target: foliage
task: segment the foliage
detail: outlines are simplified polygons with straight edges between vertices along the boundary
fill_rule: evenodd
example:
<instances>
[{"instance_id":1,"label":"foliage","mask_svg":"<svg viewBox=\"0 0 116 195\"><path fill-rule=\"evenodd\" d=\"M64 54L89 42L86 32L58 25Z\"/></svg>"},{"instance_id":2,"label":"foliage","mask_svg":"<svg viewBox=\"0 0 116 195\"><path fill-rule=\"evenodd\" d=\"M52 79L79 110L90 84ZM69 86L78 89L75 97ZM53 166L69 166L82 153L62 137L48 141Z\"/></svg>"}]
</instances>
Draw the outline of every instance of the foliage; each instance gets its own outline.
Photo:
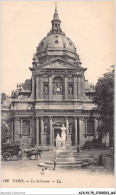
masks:
<instances>
[{"instance_id":1,"label":"foliage","mask_svg":"<svg viewBox=\"0 0 116 195\"><path fill-rule=\"evenodd\" d=\"M101 124L98 130L102 135L108 132L109 132L110 136L113 140L114 128L114 67L112 67L112 71L111 69L108 73L105 73L98 81L95 87L95 94L93 98L94 103L97 105L97 108L100 114Z\"/></svg>"},{"instance_id":2,"label":"foliage","mask_svg":"<svg viewBox=\"0 0 116 195\"><path fill-rule=\"evenodd\" d=\"M3 91L1 94L1 104L3 104L7 97L5 93Z\"/></svg>"},{"instance_id":3,"label":"foliage","mask_svg":"<svg viewBox=\"0 0 116 195\"><path fill-rule=\"evenodd\" d=\"M11 138L11 134L10 129L8 123L9 125L9 121L8 121L3 117L1 117L1 143L5 143Z\"/></svg>"}]
</instances>

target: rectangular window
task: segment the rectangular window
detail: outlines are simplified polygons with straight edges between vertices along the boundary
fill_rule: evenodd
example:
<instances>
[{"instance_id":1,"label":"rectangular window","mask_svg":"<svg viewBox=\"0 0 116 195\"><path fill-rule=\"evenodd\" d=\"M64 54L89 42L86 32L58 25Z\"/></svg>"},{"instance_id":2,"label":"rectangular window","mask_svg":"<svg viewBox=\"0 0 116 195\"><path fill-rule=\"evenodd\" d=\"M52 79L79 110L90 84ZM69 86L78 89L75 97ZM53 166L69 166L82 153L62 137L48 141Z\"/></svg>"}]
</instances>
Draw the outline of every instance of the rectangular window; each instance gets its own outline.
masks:
<instances>
[{"instance_id":1,"label":"rectangular window","mask_svg":"<svg viewBox=\"0 0 116 195\"><path fill-rule=\"evenodd\" d=\"M94 134L94 119L89 118L88 120L87 118L87 134Z\"/></svg>"},{"instance_id":2,"label":"rectangular window","mask_svg":"<svg viewBox=\"0 0 116 195\"><path fill-rule=\"evenodd\" d=\"M23 121L22 130L22 134L25 135L29 135L30 133L30 120L28 119L24 119Z\"/></svg>"}]
</instances>

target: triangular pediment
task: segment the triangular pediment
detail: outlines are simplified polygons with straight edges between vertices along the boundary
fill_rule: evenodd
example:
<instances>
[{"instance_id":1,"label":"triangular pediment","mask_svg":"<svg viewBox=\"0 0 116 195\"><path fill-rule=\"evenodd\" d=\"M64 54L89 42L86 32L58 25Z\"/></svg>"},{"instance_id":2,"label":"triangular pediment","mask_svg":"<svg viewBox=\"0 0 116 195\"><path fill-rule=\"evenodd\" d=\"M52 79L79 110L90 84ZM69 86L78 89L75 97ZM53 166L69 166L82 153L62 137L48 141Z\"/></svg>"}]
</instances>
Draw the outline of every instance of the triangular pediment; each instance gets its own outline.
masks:
<instances>
[{"instance_id":1,"label":"triangular pediment","mask_svg":"<svg viewBox=\"0 0 116 195\"><path fill-rule=\"evenodd\" d=\"M61 59L56 59L54 60L53 60L49 62L47 62L47 63L40 66L40 68L49 69L78 69L78 66L71 63L63 60Z\"/></svg>"},{"instance_id":2,"label":"triangular pediment","mask_svg":"<svg viewBox=\"0 0 116 195\"><path fill-rule=\"evenodd\" d=\"M54 126L62 126L62 123L61 122L57 122L52 125Z\"/></svg>"}]
</instances>

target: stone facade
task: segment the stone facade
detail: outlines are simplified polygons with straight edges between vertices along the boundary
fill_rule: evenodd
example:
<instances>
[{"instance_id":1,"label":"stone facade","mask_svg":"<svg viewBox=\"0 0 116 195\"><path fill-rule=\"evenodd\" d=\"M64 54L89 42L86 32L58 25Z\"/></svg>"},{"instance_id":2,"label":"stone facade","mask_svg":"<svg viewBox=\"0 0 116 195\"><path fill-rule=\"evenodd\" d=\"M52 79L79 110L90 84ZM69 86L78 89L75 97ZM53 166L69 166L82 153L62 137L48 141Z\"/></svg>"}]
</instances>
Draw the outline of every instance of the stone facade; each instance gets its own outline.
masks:
<instances>
[{"instance_id":1,"label":"stone facade","mask_svg":"<svg viewBox=\"0 0 116 195\"><path fill-rule=\"evenodd\" d=\"M17 90L12 92L12 99L11 110L13 117L12 125L13 139L12 141L18 141L26 147L30 145L34 147L35 145L43 147L46 146L52 147L56 146L56 138L57 134L61 134L61 127L63 123L66 127L66 139L71 138L72 146L76 146L78 145L83 146L87 140L91 140L97 136L97 128L99 124L97 119L98 115L96 111L92 111L95 106L92 101L92 96L94 93L94 89L89 85L87 80L85 80L84 73L87 70L81 66L81 63L75 47L71 40L65 36L60 27L61 20L60 22L57 11L56 9L54 15L52 22L52 28L45 38L40 42L37 48L36 52L33 57L32 67L30 69L32 72L32 76L31 80L28 80L28 89L25 88L25 84L21 84L17 86Z\"/></svg>"}]
</instances>

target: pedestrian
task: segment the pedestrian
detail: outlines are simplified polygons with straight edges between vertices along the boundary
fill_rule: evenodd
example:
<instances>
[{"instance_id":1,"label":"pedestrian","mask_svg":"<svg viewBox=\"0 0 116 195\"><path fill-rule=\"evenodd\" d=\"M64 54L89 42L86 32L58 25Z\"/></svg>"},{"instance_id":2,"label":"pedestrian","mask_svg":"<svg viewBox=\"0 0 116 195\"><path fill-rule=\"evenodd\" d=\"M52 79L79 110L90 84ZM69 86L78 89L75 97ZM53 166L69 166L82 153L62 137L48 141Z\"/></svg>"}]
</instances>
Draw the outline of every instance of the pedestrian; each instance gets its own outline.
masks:
<instances>
[{"instance_id":1,"label":"pedestrian","mask_svg":"<svg viewBox=\"0 0 116 195\"><path fill-rule=\"evenodd\" d=\"M42 170L40 174L43 175L45 175L45 171L43 167Z\"/></svg>"},{"instance_id":2,"label":"pedestrian","mask_svg":"<svg viewBox=\"0 0 116 195\"><path fill-rule=\"evenodd\" d=\"M80 146L78 145L77 150L78 154L80 151Z\"/></svg>"},{"instance_id":3,"label":"pedestrian","mask_svg":"<svg viewBox=\"0 0 116 195\"><path fill-rule=\"evenodd\" d=\"M47 171L47 167L45 167L45 171Z\"/></svg>"},{"instance_id":4,"label":"pedestrian","mask_svg":"<svg viewBox=\"0 0 116 195\"><path fill-rule=\"evenodd\" d=\"M47 177L48 170L47 166L46 168L45 166L45 173Z\"/></svg>"},{"instance_id":5,"label":"pedestrian","mask_svg":"<svg viewBox=\"0 0 116 195\"><path fill-rule=\"evenodd\" d=\"M54 161L54 166L53 170L55 170L56 166L56 158L55 157L53 163Z\"/></svg>"},{"instance_id":6,"label":"pedestrian","mask_svg":"<svg viewBox=\"0 0 116 195\"><path fill-rule=\"evenodd\" d=\"M102 154L99 156L98 165L99 166L103 166L103 158L102 160L103 155Z\"/></svg>"}]
</instances>

